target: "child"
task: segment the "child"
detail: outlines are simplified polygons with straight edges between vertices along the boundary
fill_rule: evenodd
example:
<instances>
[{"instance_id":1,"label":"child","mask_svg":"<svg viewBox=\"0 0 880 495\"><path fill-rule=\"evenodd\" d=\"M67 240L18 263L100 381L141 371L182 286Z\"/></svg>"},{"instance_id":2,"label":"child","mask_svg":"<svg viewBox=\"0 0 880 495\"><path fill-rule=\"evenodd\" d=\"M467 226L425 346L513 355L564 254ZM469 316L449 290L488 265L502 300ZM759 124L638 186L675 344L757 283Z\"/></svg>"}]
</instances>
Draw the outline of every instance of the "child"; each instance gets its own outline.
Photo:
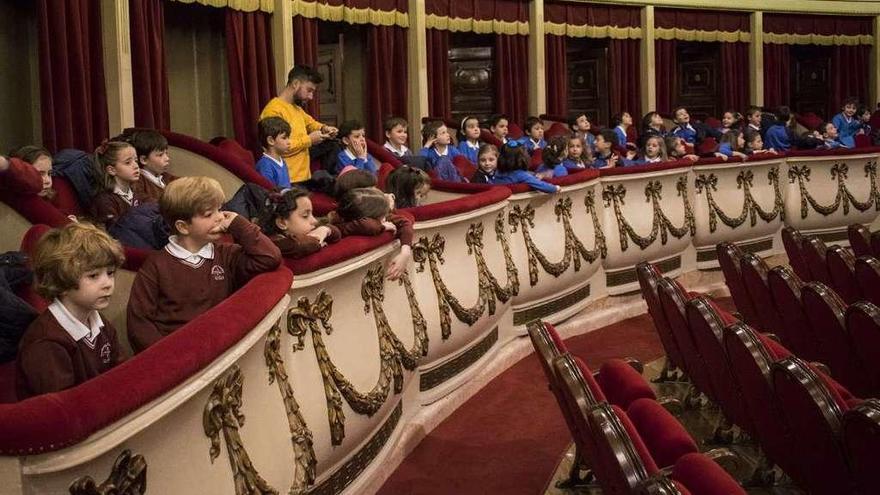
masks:
<instances>
[{"instance_id":1,"label":"child","mask_svg":"<svg viewBox=\"0 0 880 495\"><path fill-rule=\"evenodd\" d=\"M509 131L508 132L509 119L507 115L503 114L496 114L491 116L487 123L488 123L490 132L503 144L506 144L508 140L507 136Z\"/></svg>"},{"instance_id":2,"label":"child","mask_svg":"<svg viewBox=\"0 0 880 495\"><path fill-rule=\"evenodd\" d=\"M632 124L632 116L626 111L616 115L612 119L612 125L614 126L614 130L617 135L618 142L621 147L628 143L627 130Z\"/></svg>"},{"instance_id":3,"label":"child","mask_svg":"<svg viewBox=\"0 0 880 495\"><path fill-rule=\"evenodd\" d=\"M154 130L140 130L134 132L128 140L135 149L140 170L140 179L131 185L136 195L145 201L158 202L167 184L177 178L166 171L170 162L167 139L160 133Z\"/></svg>"},{"instance_id":4,"label":"child","mask_svg":"<svg viewBox=\"0 0 880 495\"><path fill-rule=\"evenodd\" d=\"M488 143L481 146L478 156L478 168L470 180L473 183L496 184L496 180L497 162L499 154L498 148L494 145Z\"/></svg>"},{"instance_id":5,"label":"child","mask_svg":"<svg viewBox=\"0 0 880 495\"><path fill-rule=\"evenodd\" d=\"M97 221L109 228L132 208L139 205L143 198L132 189L132 184L138 181L140 177L140 168L138 164L135 148L127 142L121 141L110 141L102 144L95 152L95 163L98 169L98 175L101 179L100 190L94 199L92 205L92 214Z\"/></svg>"},{"instance_id":6,"label":"child","mask_svg":"<svg viewBox=\"0 0 880 495\"><path fill-rule=\"evenodd\" d=\"M746 154L742 152L745 145L745 140L742 134L739 130L733 129L724 134L721 139L717 150L714 155L726 161L729 157L739 157L744 159L746 158Z\"/></svg>"},{"instance_id":7,"label":"child","mask_svg":"<svg viewBox=\"0 0 880 495\"><path fill-rule=\"evenodd\" d=\"M529 160L522 144L517 141L510 141L502 147L498 161L498 171L495 177L495 184L518 184L523 183L529 185L532 189L547 193L555 193L561 190L560 186L547 183L528 172Z\"/></svg>"},{"instance_id":8,"label":"child","mask_svg":"<svg viewBox=\"0 0 880 495\"><path fill-rule=\"evenodd\" d=\"M819 127L821 131L823 142L824 142L823 147L827 149L846 148L850 147L841 142L838 130L832 122L825 122Z\"/></svg>"},{"instance_id":9,"label":"child","mask_svg":"<svg viewBox=\"0 0 880 495\"><path fill-rule=\"evenodd\" d=\"M364 126L358 121L350 120L343 123L339 129L339 135L345 147L337 156L337 165L336 172L337 174L347 167L365 170L375 175L378 171L375 163L372 157L367 151L366 139Z\"/></svg>"},{"instance_id":10,"label":"child","mask_svg":"<svg viewBox=\"0 0 880 495\"><path fill-rule=\"evenodd\" d=\"M38 195L48 201L52 201L55 196L55 191L52 187L52 157L48 150L41 147L28 145L20 148L10 155L13 157L18 158L30 164L39 174L41 179L42 187Z\"/></svg>"},{"instance_id":11,"label":"child","mask_svg":"<svg viewBox=\"0 0 880 495\"><path fill-rule=\"evenodd\" d=\"M676 136L668 136L665 141L667 152L670 159L697 161L699 157L693 154L689 154L685 145L684 140Z\"/></svg>"},{"instance_id":12,"label":"child","mask_svg":"<svg viewBox=\"0 0 880 495\"><path fill-rule=\"evenodd\" d=\"M731 130L739 129L740 123L742 119L742 115L738 112L734 110L728 110L723 113L721 121L721 127L716 130L722 134L725 134Z\"/></svg>"},{"instance_id":13,"label":"child","mask_svg":"<svg viewBox=\"0 0 880 495\"><path fill-rule=\"evenodd\" d=\"M520 142L525 148L529 155L533 154L536 149L542 149L546 146L546 142L543 138L544 132L543 122L538 117L531 116L526 119L524 127L526 131L526 135L521 138Z\"/></svg>"},{"instance_id":14,"label":"child","mask_svg":"<svg viewBox=\"0 0 880 495\"><path fill-rule=\"evenodd\" d=\"M767 129L764 138L765 145L779 152L786 152L793 147L808 149L813 149L822 145L821 134L816 133L799 136L795 129L797 123L796 117L787 106L780 106L776 112L777 121Z\"/></svg>"},{"instance_id":15,"label":"child","mask_svg":"<svg viewBox=\"0 0 880 495\"><path fill-rule=\"evenodd\" d=\"M754 106L747 107L746 113L747 129L759 133L763 136L763 133L767 130L762 126L763 116L760 107Z\"/></svg>"},{"instance_id":16,"label":"child","mask_svg":"<svg viewBox=\"0 0 880 495\"><path fill-rule=\"evenodd\" d=\"M327 244L336 242L342 237L339 229L331 225L319 225L313 214L308 190L297 187L292 187L280 195L273 195L269 197L266 207L260 215L259 224L262 230L278 248L283 257L295 259L304 257L318 251Z\"/></svg>"},{"instance_id":17,"label":"child","mask_svg":"<svg viewBox=\"0 0 880 495\"><path fill-rule=\"evenodd\" d=\"M591 124L585 112L580 112L572 115L569 119L569 126L573 133L581 138L584 144L589 150L591 154L595 151L595 136L590 132Z\"/></svg>"},{"instance_id":18,"label":"child","mask_svg":"<svg viewBox=\"0 0 880 495\"><path fill-rule=\"evenodd\" d=\"M592 152L589 146L586 146L582 138L577 135L573 135L568 138L567 149L567 155L565 159L562 163L569 172L583 169L591 165L593 161Z\"/></svg>"},{"instance_id":19,"label":"child","mask_svg":"<svg viewBox=\"0 0 880 495\"><path fill-rule=\"evenodd\" d=\"M466 116L461 122L461 129L460 127L461 138L458 147L459 152L468 159L471 163L476 164L478 160L478 154L480 146L479 138L481 131L479 124L479 120L473 116Z\"/></svg>"},{"instance_id":20,"label":"child","mask_svg":"<svg viewBox=\"0 0 880 495\"><path fill-rule=\"evenodd\" d=\"M60 229L50 231L38 242L33 261L38 293L51 303L47 309L31 323L20 341L16 367L16 388L20 400L36 395L60 391L75 386L111 369L123 359L114 327L102 318L98 312L107 308L114 290L115 273L124 260L121 246L103 231L88 223L71 223Z\"/></svg>"},{"instance_id":21,"label":"child","mask_svg":"<svg viewBox=\"0 0 880 495\"><path fill-rule=\"evenodd\" d=\"M749 129L745 134L745 147L744 152L748 155L770 153L776 153L772 148L768 149L763 149L763 139L759 131Z\"/></svg>"},{"instance_id":22,"label":"child","mask_svg":"<svg viewBox=\"0 0 880 495\"><path fill-rule=\"evenodd\" d=\"M645 114L642 120L642 125L640 137L641 146L644 147L649 137L654 136L659 136L665 139L667 133L664 127L664 122L662 117L657 111L652 111Z\"/></svg>"},{"instance_id":23,"label":"child","mask_svg":"<svg viewBox=\"0 0 880 495\"><path fill-rule=\"evenodd\" d=\"M406 165L402 165L390 173L386 181L386 190L394 196L395 202L395 208L408 208L420 206L423 202L431 188L430 177L423 171L417 168L411 167Z\"/></svg>"},{"instance_id":24,"label":"child","mask_svg":"<svg viewBox=\"0 0 880 495\"><path fill-rule=\"evenodd\" d=\"M408 124L405 119L398 117L390 117L384 121L384 128L386 139L384 148L390 151L393 155L402 160L407 157L411 157L412 153L406 145L408 138Z\"/></svg>"},{"instance_id":25,"label":"child","mask_svg":"<svg viewBox=\"0 0 880 495\"><path fill-rule=\"evenodd\" d=\"M424 146L420 153L426 160L431 169L435 170L439 179L455 182L463 182L462 177L451 161L461 153L451 144L451 139L447 128L441 121L433 121L425 124L422 133Z\"/></svg>"},{"instance_id":26,"label":"child","mask_svg":"<svg viewBox=\"0 0 880 495\"><path fill-rule=\"evenodd\" d=\"M682 107L677 107L673 113L673 119L676 126L672 132L673 135L683 139L685 143L693 145L697 142L697 130L690 122L690 117L686 108Z\"/></svg>"},{"instance_id":27,"label":"child","mask_svg":"<svg viewBox=\"0 0 880 495\"><path fill-rule=\"evenodd\" d=\"M614 148L618 145L617 134L614 130L608 129L603 129L597 137L596 142L596 153L591 167L599 169L604 168L612 168L617 165L618 155L613 152Z\"/></svg>"},{"instance_id":28,"label":"child","mask_svg":"<svg viewBox=\"0 0 880 495\"><path fill-rule=\"evenodd\" d=\"M861 122L856 116L858 101L854 98L847 98L843 103L842 111L833 117L832 122L835 126L839 135L839 142L846 147L851 148L855 146L854 136L861 127Z\"/></svg>"},{"instance_id":29,"label":"child","mask_svg":"<svg viewBox=\"0 0 880 495\"><path fill-rule=\"evenodd\" d=\"M159 204L160 212L173 233L164 249L154 253L146 259L138 273L132 286L127 315L127 329L130 343L135 352L140 352L219 303L257 274L273 270L281 263L280 251L271 240L261 233L259 227L234 213L219 210L225 199L221 185L214 178L191 176L178 179L167 185ZM230 233L235 243L217 243L224 232Z\"/></svg>"},{"instance_id":30,"label":"child","mask_svg":"<svg viewBox=\"0 0 880 495\"><path fill-rule=\"evenodd\" d=\"M870 122L872 115L871 111L866 107L862 105L857 111L856 115L860 123L860 127L856 134L863 134L870 137L873 131L871 127Z\"/></svg>"},{"instance_id":31,"label":"child","mask_svg":"<svg viewBox=\"0 0 880 495\"><path fill-rule=\"evenodd\" d=\"M625 165L634 165L658 163L667 160L667 153L665 143L663 138L657 135L649 137L646 141L642 157Z\"/></svg>"},{"instance_id":32,"label":"child","mask_svg":"<svg viewBox=\"0 0 880 495\"><path fill-rule=\"evenodd\" d=\"M259 140L264 152L261 158L256 162L256 170L277 189L287 189L291 187L291 183L287 166L283 158L290 148L290 139L291 127L285 120L279 117L267 117L259 121L258 126Z\"/></svg>"},{"instance_id":33,"label":"child","mask_svg":"<svg viewBox=\"0 0 880 495\"><path fill-rule=\"evenodd\" d=\"M563 162L568 153L568 138L564 136L555 136L544 148L542 153L543 165L536 170L536 175L541 179L565 176L568 175L568 171Z\"/></svg>"}]
</instances>

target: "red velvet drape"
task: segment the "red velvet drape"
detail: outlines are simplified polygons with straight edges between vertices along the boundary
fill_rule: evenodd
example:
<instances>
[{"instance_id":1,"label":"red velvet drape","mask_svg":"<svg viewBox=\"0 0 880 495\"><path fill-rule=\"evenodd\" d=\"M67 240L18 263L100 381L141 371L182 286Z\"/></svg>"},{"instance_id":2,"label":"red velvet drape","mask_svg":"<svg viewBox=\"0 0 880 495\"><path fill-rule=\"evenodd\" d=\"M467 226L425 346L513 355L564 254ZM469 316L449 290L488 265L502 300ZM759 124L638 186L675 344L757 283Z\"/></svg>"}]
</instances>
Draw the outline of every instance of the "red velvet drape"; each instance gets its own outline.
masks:
<instances>
[{"instance_id":1,"label":"red velvet drape","mask_svg":"<svg viewBox=\"0 0 880 495\"><path fill-rule=\"evenodd\" d=\"M368 25L367 30L367 119L365 123L368 137L373 140L380 143L385 141L383 122L389 116L406 117L408 92L407 81L407 29L396 26L384 26Z\"/></svg>"},{"instance_id":2,"label":"red velvet drape","mask_svg":"<svg viewBox=\"0 0 880 495\"><path fill-rule=\"evenodd\" d=\"M764 107L771 109L781 105L790 105L790 46L781 44L765 44L763 48L764 64Z\"/></svg>"},{"instance_id":3,"label":"red velvet drape","mask_svg":"<svg viewBox=\"0 0 880 495\"><path fill-rule=\"evenodd\" d=\"M566 52L567 40L566 36L545 35L545 73L547 93L546 98L546 113L564 116L568 114L568 73Z\"/></svg>"},{"instance_id":4,"label":"red velvet drape","mask_svg":"<svg viewBox=\"0 0 880 495\"><path fill-rule=\"evenodd\" d=\"M748 44L739 42L721 42L720 46L721 68L721 100L724 109L733 109L742 111L749 105L749 73Z\"/></svg>"},{"instance_id":5,"label":"red velvet drape","mask_svg":"<svg viewBox=\"0 0 880 495\"><path fill-rule=\"evenodd\" d=\"M447 30L426 29L427 47L427 67L429 112L431 116L441 117L445 119L451 119L451 86L448 55L449 49L449 34ZM414 126L419 123L409 123Z\"/></svg>"},{"instance_id":6,"label":"red velvet drape","mask_svg":"<svg viewBox=\"0 0 880 495\"><path fill-rule=\"evenodd\" d=\"M678 103L674 101L675 97L675 84L677 68L676 40L655 40L656 92L656 111L666 114L671 112Z\"/></svg>"},{"instance_id":7,"label":"red velvet drape","mask_svg":"<svg viewBox=\"0 0 880 495\"><path fill-rule=\"evenodd\" d=\"M134 107L134 121L136 127L161 129L170 130L170 114L169 87L165 56L164 35L164 0L129 0L132 78Z\"/></svg>"},{"instance_id":8,"label":"red velvet drape","mask_svg":"<svg viewBox=\"0 0 880 495\"><path fill-rule=\"evenodd\" d=\"M507 114L514 123L521 124L527 116L529 74L528 53L528 37L519 35L506 35L496 34L494 52L495 72L499 77L495 77L496 99L496 111Z\"/></svg>"},{"instance_id":9,"label":"red velvet drape","mask_svg":"<svg viewBox=\"0 0 880 495\"><path fill-rule=\"evenodd\" d=\"M274 61L272 55L270 24L271 20L270 15L259 11L249 12L227 9L225 14L226 43L233 125L236 140L248 150L258 151L262 148L257 137L257 124L261 110L270 99L276 95Z\"/></svg>"},{"instance_id":10,"label":"red velvet drape","mask_svg":"<svg viewBox=\"0 0 880 495\"><path fill-rule=\"evenodd\" d=\"M634 39L610 39L609 44L610 74L610 114L615 114L626 111L633 116L634 121L638 121L641 114L640 83L639 69L640 65L640 40Z\"/></svg>"},{"instance_id":11,"label":"red velvet drape","mask_svg":"<svg viewBox=\"0 0 880 495\"><path fill-rule=\"evenodd\" d=\"M832 48L831 61L831 96L829 100L829 109L827 115L833 115L839 112L842 101L849 97L855 97L870 108L872 102L868 102L869 95L868 90L871 46L867 45L837 45Z\"/></svg>"},{"instance_id":12,"label":"red velvet drape","mask_svg":"<svg viewBox=\"0 0 880 495\"><path fill-rule=\"evenodd\" d=\"M295 64L305 65L316 68L318 60L318 23L317 19L294 16L293 21L294 55ZM319 91L316 91L313 99L306 105L305 109L308 114L317 119L319 118ZM291 68L284 68L288 72Z\"/></svg>"},{"instance_id":13,"label":"red velvet drape","mask_svg":"<svg viewBox=\"0 0 880 495\"><path fill-rule=\"evenodd\" d=\"M103 64L100 3L89 0L37 0L36 5L38 21L40 90L41 106L42 144L52 152L64 148L74 148L91 151L104 139L108 137L108 116Z\"/></svg>"}]
</instances>

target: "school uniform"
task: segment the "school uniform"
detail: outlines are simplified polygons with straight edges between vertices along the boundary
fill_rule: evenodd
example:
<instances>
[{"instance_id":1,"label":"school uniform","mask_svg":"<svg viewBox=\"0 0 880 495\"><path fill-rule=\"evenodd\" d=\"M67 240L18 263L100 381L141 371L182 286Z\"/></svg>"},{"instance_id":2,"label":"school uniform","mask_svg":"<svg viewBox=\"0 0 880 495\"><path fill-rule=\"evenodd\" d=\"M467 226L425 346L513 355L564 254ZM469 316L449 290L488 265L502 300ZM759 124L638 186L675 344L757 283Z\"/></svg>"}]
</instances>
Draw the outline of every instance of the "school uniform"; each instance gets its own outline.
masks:
<instances>
[{"instance_id":1,"label":"school uniform","mask_svg":"<svg viewBox=\"0 0 880 495\"><path fill-rule=\"evenodd\" d=\"M435 171L439 179L454 182L465 182L451 160L461 155L460 151L451 145L447 145L441 154L433 145L431 148L423 148L420 153L425 159L431 170Z\"/></svg>"},{"instance_id":2,"label":"school uniform","mask_svg":"<svg viewBox=\"0 0 880 495\"><path fill-rule=\"evenodd\" d=\"M682 139L689 144L695 144L697 140L697 131L695 127L689 123L683 126L679 125L673 129L672 133L673 135Z\"/></svg>"},{"instance_id":3,"label":"school uniform","mask_svg":"<svg viewBox=\"0 0 880 495\"><path fill-rule=\"evenodd\" d=\"M352 236L374 236L381 235L386 229L378 219L370 218L363 218L351 220L345 220L335 215L331 217L334 224L338 229L343 237ZM414 219L409 214L393 213L387 216L386 220L394 224L396 228L396 236L402 245L406 245L411 246L414 236L414 231L413 227Z\"/></svg>"},{"instance_id":4,"label":"school uniform","mask_svg":"<svg viewBox=\"0 0 880 495\"><path fill-rule=\"evenodd\" d=\"M823 139L823 143L825 143L821 146L827 149L850 148L838 139L837 140L833 139Z\"/></svg>"},{"instance_id":5,"label":"school uniform","mask_svg":"<svg viewBox=\"0 0 880 495\"><path fill-rule=\"evenodd\" d=\"M846 117L842 111L833 117L832 122L838 130L839 137L838 138L839 142L846 147L851 148L855 146L855 136L862 124L859 119L854 116L850 118Z\"/></svg>"},{"instance_id":6,"label":"school uniform","mask_svg":"<svg viewBox=\"0 0 880 495\"><path fill-rule=\"evenodd\" d=\"M571 159L564 159L562 165L569 171L574 171L581 170L585 169L589 165L584 162L577 162Z\"/></svg>"},{"instance_id":7,"label":"school uniform","mask_svg":"<svg viewBox=\"0 0 880 495\"><path fill-rule=\"evenodd\" d=\"M496 175L496 184L519 184L523 183L536 190L547 193L555 193L557 189L555 185L551 184L540 179L525 170L517 170L510 172L498 172Z\"/></svg>"},{"instance_id":8,"label":"school uniform","mask_svg":"<svg viewBox=\"0 0 880 495\"><path fill-rule=\"evenodd\" d=\"M771 148L779 152L787 152L791 147L791 142L786 125L779 123L768 128L764 140L764 148Z\"/></svg>"},{"instance_id":9,"label":"school uniform","mask_svg":"<svg viewBox=\"0 0 880 495\"><path fill-rule=\"evenodd\" d=\"M257 161L256 168L258 172L278 189L287 189L291 187L291 183L289 175L289 171L286 164L282 158L276 158L264 153L261 158Z\"/></svg>"},{"instance_id":10,"label":"school uniform","mask_svg":"<svg viewBox=\"0 0 880 495\"><path fill-rule=\"evenodd\" d=\"M618 144L621 146L625 146L628 141L626 131L622 126L618 125L618 126L614 128L614 131L617 136L618 140Z\"/></svg>"},{"instance_id":11,"label":"school uniform","mask_svg":"<svg viewBox=\"0 0 880 495\"><path fill-rule=\"evenodd\" d=\"M280 251L282 257L286 258L295 259L302 258L319 251L324 245L316 238L306 234L296 234L292 235L281 233L271 237L272 241ZM324 240L324 244L336 243L341 237L341 232L336 226L330 225L326 225L331 231Z\"/></svg>"},{"instance_id":12,"label":"school uniform","mask_svg":"<svg viewBox=\"0 0 880 495\"><path fill-rule=\"evenodd\" d=\"M535 149L542 149L546 146L546 142L543 138L537 141L534 140L528 136L523 136L518 142L525 147L527 151L531 156Z\"/></svg>"},{"instance_id":13,"label":"school uniform","mask_svg":"<svg viewBox=\"0 0 880 495\"><path fill-rule=\"evenodd\" d=\"M468 140L464 140L459 143L458 148L459 152L473 164L478 164L478 155L480 146L480 142L472 143Z\"/></svg>"},{"instance_id":14,"label":"school uniform","mask_svg":"<svg viewBox=\"0 0 880 495\"><path fill-rule=\"evenodd\" d=\"M337 174L347 167L351 166L357 169L364 170L376 175L378 171L372 156L368 154L365 158L357 157L347 148L339 152L337 156L337 166L336 170Z\"/></svg>"},{"instance_id":15,"label":"school uniform","mask_svg":"<svg viewBox=\"0 0 880 495\"><path fill-rule=\"evenodd\" d=\"M387 150L400 160L405 157L412 156L411 150L405 145L403 145L399 148L395 148L390 142L386 141L383 146Z\"/></svg>"},{"instance_id":16,"label":"school uniform","mask_svg":"<svg viewBox=\"0 0 880 495\"><path fill-rule=\"evenodd\" d=\"M97 311L91 311L87 325L75 318L57 298L49 307L30 324L19 343L19 350L16 362L16 388L18 399L22 400L35 395L56 392L78 385L109 370L121 362L121 353L115 330L111 324L103 319Z\"/></svg>"},{"instance_id":17,"label":"school uniform","mask_svg":"<svg viewBox=\"0 0 880 495\"><path fill-rule=\"evenodd\" d=\"M149 256L140 269L132 286L127 313L127 329L130 343L135 352L140 352L162 338L218 304L257 274L273 270L279 266L281 259L279 248L267 237L261 233L259 227L238 215L229 226L228 231L235 240L236 244L208 243L198 253L192 253L177 243L177 236L172 236L165 248Z\"/></svg>"},{"instance_id":18,"label":"school uniform","mask_svg":"<svg viewBox=\"0 0 880 495\"><path fill-rule=\"evenodd\" d=\"M471 183L496 184L496 174L497 170L490 173L488 173L478 168L476 172L473 175L470 180Z\"/></svg>"},{"instance_id":19,"label":"school uniform","mask_svg":"<svg viewBox=\"0 0 880 495\"><path fill-rule=\"evenodd\" d=\"M634 160L622 159L622 166L626 167L629 166L645 165L659 163L663 161L660 156L652 158L642 157Z\"/></svg>"},{"instance_id":20,"label":"school uniform","mask_svg":"<svg viewBox=\"0 0 880 495\"><path fill-rule=\"evenodd\" d=\"M108 228L114 224L132 208L140 205L141 199L132 187L127 191L123 191L117 184L112 191L102 191L93 199L91 208L93 218L98 222Z\"/></svg>"},{"instance_id":21,"label":"school uniform","mask_svg":"<svg viewBox=\"0 0 880 495\"><path fill-rule=\"evenodd\" d=\"M603 168L607 166L609 161L614 155L613 153L609 153L607 156L597 155L594 158L594 160L591 166L596 169Z\"/></svg>"},{"instance_id":22,"label":"school uniform","mask_svg":"<svg viewBox=\"0 0 880 495\"><path fill-rule=\"evenodd\" d=\"M547 166L546 164L542 164L536 171L536 173L541 174L548 172L552 172L552 177L560 177L568 175L568 171L562 162L552 167Z\"/></svg>"},{"instance_id":23,"label":"school uniform","mask_svg":"<svg viewBox=\"0 0 880 495\"><path fill-rule=\"evenodd\" d=\"M159 175L155 175L145 168L141 168L139 180L131 184L131 188L136 197L146 202L158 202L162 195L167 184L179 178L166 172Z\"/></svg>"},{"instance_id":24,"label":"school uniform","mask_svg":"<svg viewBox=\"0 0 880 495\"><path fill-rule=\"evenodd\" d=\"M666 131L661 128L659 130L649 126L643 130L639 137L639 147L643 149L647 141L651 137L656 136L665 139L667 135Z\"/></svg>"}]
</instances>

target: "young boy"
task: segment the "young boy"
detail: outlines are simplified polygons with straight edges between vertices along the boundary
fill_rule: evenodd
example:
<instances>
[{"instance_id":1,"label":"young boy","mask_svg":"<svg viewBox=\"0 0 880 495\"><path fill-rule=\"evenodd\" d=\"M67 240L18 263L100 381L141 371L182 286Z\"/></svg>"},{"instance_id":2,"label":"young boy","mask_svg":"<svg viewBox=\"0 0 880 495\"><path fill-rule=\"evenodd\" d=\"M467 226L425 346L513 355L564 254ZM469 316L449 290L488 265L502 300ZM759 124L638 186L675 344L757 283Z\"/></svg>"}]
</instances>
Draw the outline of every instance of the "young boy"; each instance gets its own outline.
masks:
<instances>
[{"instance_id":1,"label":"young boy","mask_svg":"<svg viewBox=\"0 0 880 495\"><path fill-rule=\"evenodd\" d=\"M503 114L496 114L491 116L487 122L490 132L500 141L502 145L507 143L508 139L507 137L508 133L509 119L507 115Z\"/></svg>"},{"instance_id":2,"label":"young boy","mask_svg":"<svg viewBox=\"0 0 880 495\"><path fill-rule=\"evenodd\" d=\"M585 145L589 147L591 152L595 152L595 136L590 132L591 124L585 112L583 112L573 114L568 121L570 129L573 133L584 141Z\"/></svg>"},{"instance_id":3,"label":"young boy","mask_svg":"<svg viewBox=\"0 0 880 495\"><path fill-rule=\"evenodd\" d=\"M161 196L167 184L177 178L166 171L170 162L167 139L160 133L154 130L138 130L128 139L135 149L140 170L140 179L132 184L132 189L137 196L148 202L157 202Z\"/></svg>"},{"instance_id":4,"label":"young boy","mask_svg":"<svg viewBox=\"0 0 880 495\"><path fill-rule=\"evenodd\" d=\"M103 231L87 223L71 223L61 229L50 231L38 242L33 262L38 294L52 301L47 310L35 319L27 329L19 344L16 383L18 398L22 400L30 396L60 391L75 386L116 366L121 360L121 353L115 329L99 315L99 311L108 307L114 290L114 275L124 258L121 246Z\"/></svg>"},{"instance_id":5,"label":"young boy","mask_svg":"<svg viewBox=\"0 0 880 495\"><path fill-rule=\"evenodd\" d=\"M756 132L761 133L762 137L766 129L762 127L762 112L760 108L756 106L751 106L747 108L745 116L747 123L747 127L746 131Z\"/></svg>"},{"instance_id":6,"label":"young boy","mask_svg":"<svg viewBox=\"0 0 880 495\"><path fill-rule=\"evenodd\" d=\"M618 146L617 135L613 129L602 129L596 140L596 154L592 166L594 168L612 168L617 166L618 156L613 151L614 147Z\"/></svg>"},{"instance_id":7,"label":"young boy","mask_svg":"<svg viewBox=\"0 0 880 495\"><path fill-rule=\"evenodd\" d=\"M267 117L259 121L258 128L260 143L264 151L263 156L257 161L256 166L257 171L278 189L287 189L291 187L289 172L283 157L289 150L291 127L285 120L279 117Z\"/></svg>"},{"instance_id":8,"label":"young boy","mask_svg":"<svg viewBox=\"0 0 880 495\"><path fill-rule=\"evenodd\" d=\"M337 174L347 167L353 167L357 169L366 170L374 174L378 172L376 165L372 157L367 151L366 139L364 126L358 121L351 120L345 122L340 126L339 135L345 147L337 156L337 165L336 172Z\"/></svg>"},{"instance_id":9,"label":"young boy","mask_svg":"<svg viewBox=\"0 0 880 495\"><path fill-rule=\"evenodd\" d=\"M823 147L826 149L847 148L850 146L845 145L840 138L837 127L831 122L825 122L819 127L824 143Z\"/></svg>"},{"instance_id":10,"label":"young boy","mask_svg":"<svg viewBox=\"0 0 880 495\"><path fill-rule=\"evenodd\" d=\"M257 226L231 212L219 211L225 197L220 185L213 177L182 177L168 185L159 203L160 213L174 232L164 250L153 253L143 264L134 281L128 307L127 322L129 341L136 352L140 352L188 322L221 302L255 275L276 269L281 261L280 251L269 238L262 234ZM235 240L234 244L216 242L224 232L230 233Z\"/></svg>"},{"instance_id":11,"label":"young boy","mask_svg":"<svg viewBox=\"0 0 880 495\"><path fill-rule=\"evenodd\" d=\"M398 117L389 117L384 123L384 130L386 138L384 148L388 150L399 159L403 159L406 157L411 157L412 153L406 145L408 138L408 124L405 119Z\"/></svg>"},{"instance_id":12,"label":"young boy","mask_svg":"<svg viewBox=\"0 0 880 495\"><path fill-rule=\"evenodd\" d=\"M838 141L846 147L851 148L855 146L855 136L861 127L861 123L856 116L858 101L854 98L847 98L843 103L842 111L833 117L832 122L837 129L839 136Z\"/></svg>"},{"instance_id":13,"label":"young boy","mask_svg":"<svg viewBox=\"0 0 880 495\"><path fill-rule=\"evenodd\" d=\"M529 155L533 154L536 149L543 149L547 144L544 138L544 129L543 122L537 117L531 116L526 119L524 126L526 130L526 135L521 138L520 141L524 146Z\"/></svg>"}]
</instances>

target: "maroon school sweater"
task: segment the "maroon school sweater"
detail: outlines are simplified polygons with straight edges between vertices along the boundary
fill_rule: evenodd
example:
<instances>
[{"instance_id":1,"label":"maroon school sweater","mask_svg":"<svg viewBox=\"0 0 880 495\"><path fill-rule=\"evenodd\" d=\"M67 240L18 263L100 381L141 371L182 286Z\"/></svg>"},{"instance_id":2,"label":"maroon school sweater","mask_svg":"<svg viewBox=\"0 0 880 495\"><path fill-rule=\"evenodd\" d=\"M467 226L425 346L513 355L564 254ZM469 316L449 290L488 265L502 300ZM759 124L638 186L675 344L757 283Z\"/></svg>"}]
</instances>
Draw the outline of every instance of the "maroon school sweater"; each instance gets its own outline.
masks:
<instances>
[{"instance_id":1,"label":"maroon school sweater","mask_svg":"<svg viewBox=\"0 0 880 495\"><path fill-rule=\"evenodd\" d=\"M322 246L320 242L317 238L304 234L294 234L292 237L287 234L277 234L271 238L274 243L280 250L282 256L286 258L299 259L314 253L320 250ZM326 244L334 243L340 240L341 236L340 230L335 226L331 225L327 225L330 229L330 233L325 239Z\"/></svg>"},{"instance_id":2,"label":"maroon school sweater","mask_svg":"<svg viewBox=\"0 0 880 495\"><path fill-rule=\"evenodd\" d=\"M85 338L75 341L70 335L58 322L50 311L46 310L32 322L21 339L16 364L16 388L19 401L32 396L59 391L75 386L108 370L120 362L120 349L115 329L102 315L104 325L97 337L93 348L89 346Z\"/></svg>"},{"instance_id":3,"label":"maroon school sweater","mask_svg":"<svg viewBox=\"0 0 880 495\"><path fill-rule=\"evenodd\" d=\"M131 186L136 196L147 202L158 202L165 190L148 179L142 174L138 181L134 182ZM166 186L172 181L178 178L166 172L161 175L162 178Z\"/></svg>"},{"instance_id":4,"label":"maroon school sweater","mask_svg":"<svg viewBox=\"0 0 880 495\"><path fill-rule=\"evenodd\" d=\"M257 226L237 215L227 230L235 238L236 244L214 243L214 259L204 259L196 266L171 255L167 248L152 254L143 264L133 284L127 310L127 330L130 344L135 352L140 352L170 333L218 304L257 274L273 270L279 266L281 259L280 251L271 240L261 233Z\"/></svg>"}]
</instances>

